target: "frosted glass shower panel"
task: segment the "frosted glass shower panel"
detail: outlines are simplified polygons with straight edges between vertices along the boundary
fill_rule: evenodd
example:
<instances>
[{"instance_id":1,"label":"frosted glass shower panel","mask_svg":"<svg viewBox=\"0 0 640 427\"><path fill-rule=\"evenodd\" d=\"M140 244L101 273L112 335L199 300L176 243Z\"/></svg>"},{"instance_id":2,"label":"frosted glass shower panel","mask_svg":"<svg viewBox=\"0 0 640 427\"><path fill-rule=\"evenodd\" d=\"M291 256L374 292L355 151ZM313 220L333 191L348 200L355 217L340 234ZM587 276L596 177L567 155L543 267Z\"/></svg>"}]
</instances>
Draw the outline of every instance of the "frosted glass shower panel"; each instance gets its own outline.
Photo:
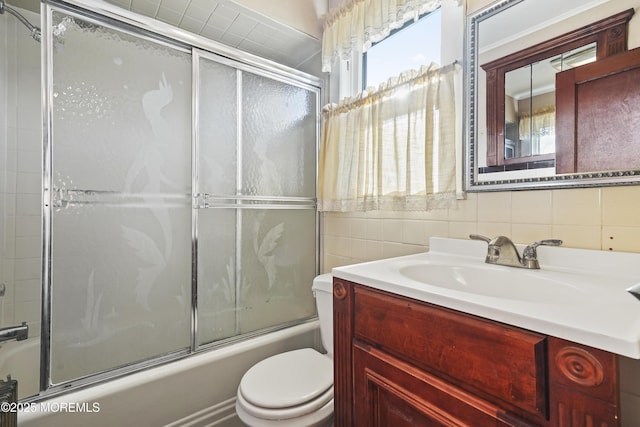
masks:
<instances>
[{"instance_id":1,"label":"frosted glass shower panel","mask_svg":"<svg viewBox=\"0 0 640 427\"><path fill-rule=\"evenodd\" d=\"M236 324L237 306L237 287L238 269L241 265L237 258L237 209L206 209L199 212L198 253L198 343L203 344L212 342L237 335L238 329Z\"/></svg>"},{"instance_id":2,"label":"frosted glass shower panel","mask_svg":"<svg viewBox=\"0 0 640 427\"><path fill-rule=\"evenodd\" d=\"M316 270L316 217L314 209L253 209L214 208L201 210L199 214L198 255L198 344L204 344L285 324L312 317L315 313L315 305L311 289Z\"/></svg>"},{"instance_id":3,"label":"frosted glass shower panel","mask_svg":"<svg viewBox=\"0 0 640 427\"><path fill-rule=\"evenodd\" d=\"M140 207L70 205L53 213L52 256L52 303L51 376L53 383L59 383L189 347L190 341L190 216L189 207L144 206L145 200L138 200Z\"/></svg>"},{"instance_id":4,"label":"frosted glass shower panel","mask_svg":"<svg viewBox=\"0 0 640 427\"><path fill-rule=\"evenodd\" d=\"M54 11L53 16L53 77L53 157L55 172L53 176L54 189L76 189L133 193L176 193L184 195L190 193L191 174L190 163L191 123L191 54L162 44Z\"/></svg>"},{"instance_id":5,"label":"frosted glass shower panel","mask_svg":"<svg viewBox=\"0 0 640 427\"><path fill-rule=\"evenodd\" d=\"M198 57L198 104L199 176L199 192L215 195L235 195L237 187L237 144L238 130L237 93L238 71L234 68L204 57Z\"/></svg>"},{"instance_id":6,"label":"frosted glass shower panel","mask_svg":"<svg viewBox=\"0 0 640 427\"><path fill-rule=\"evenodd\" d=\"M315 314L315 305L311 288L316 269L316 217L314 209L289 210L248 210L241 210L241 254L242 264L241 275L237 282L239 290L238 303L240 333L245 333L310 317Z\"/></svg>"},{"instance_id":7,"label":"frosted glass shower panel","mask_svg":"<svg viewBox=\"0 0 640 427\"><path fill-rule=\"evenodd\" d=\"M242 183L242 194L249 195L298 197L315 197L316 159L316 136L317 105L316 92L266 77L244 72L242 80L242 151L243 158Z\"/></svg>"},{"instance_id":8,"label":"frosted glass shower panel","mask_svg":"<svg viewBox=\"0 0 640 427\"><path fill-rule=\"evenodd\" d=\"M198 345L205 344L288 324L311 317L316 313L310 285L316 272L316 215L315 211L317 126L317 92L289 83L253 73L250 67L205 54L195 56L198 65L197 120L198 186L195 197L198 211L197 239L198 255Z\"/></svg>"},{"instance_id":9,"label":"frosted glass shower panel","mask_svg":"<svg viewBox=\"0 0 640 427\"><path fill-rule=\"evenodd\" d=\"M191 54L166 44L120 31L54 10L52 17L52 104L51 163L52 198L50 268L51 276L51 381L58 383L189 348L191 328Z\"/></svg>"}]
</instances>

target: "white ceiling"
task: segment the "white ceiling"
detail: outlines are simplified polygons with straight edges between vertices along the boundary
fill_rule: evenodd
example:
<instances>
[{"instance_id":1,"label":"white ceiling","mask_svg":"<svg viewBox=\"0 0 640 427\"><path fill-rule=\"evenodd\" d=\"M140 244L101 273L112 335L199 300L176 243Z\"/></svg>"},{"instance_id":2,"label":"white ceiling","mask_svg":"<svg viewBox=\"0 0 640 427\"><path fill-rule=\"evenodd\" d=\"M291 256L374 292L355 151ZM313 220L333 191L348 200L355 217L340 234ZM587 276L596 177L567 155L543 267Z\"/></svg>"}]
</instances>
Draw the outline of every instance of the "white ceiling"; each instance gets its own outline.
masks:
<instances>
[{"instance_id":1,"label":"white ceiling","mask_svg":"<svg viewBox=\"0 0 640 427\"><path fill-rule=\"evenodd\" d=\"M290 25L285 24L230 0L107 0L110 2L133 12L153 18L205 37L297 69L303 68L319 54L321 49L320 40ZM278 2L270 1L276 9Z\"/></svg>"},{"instance_id":2,"label":"white ceiling","mask_svg":"<svg viewBox=\"0 0 640 427\"><path fill-rule=\"evenodd\" d=\"M147 16L202 36L297 69L316 74L320 74L320 62L322 19L328 4L327 0L137 0L105 0L108 2L141 15ZM22 8L39 12L39 2L35 0L10 0L6 3Z\"/></svg>"}]
</instances>

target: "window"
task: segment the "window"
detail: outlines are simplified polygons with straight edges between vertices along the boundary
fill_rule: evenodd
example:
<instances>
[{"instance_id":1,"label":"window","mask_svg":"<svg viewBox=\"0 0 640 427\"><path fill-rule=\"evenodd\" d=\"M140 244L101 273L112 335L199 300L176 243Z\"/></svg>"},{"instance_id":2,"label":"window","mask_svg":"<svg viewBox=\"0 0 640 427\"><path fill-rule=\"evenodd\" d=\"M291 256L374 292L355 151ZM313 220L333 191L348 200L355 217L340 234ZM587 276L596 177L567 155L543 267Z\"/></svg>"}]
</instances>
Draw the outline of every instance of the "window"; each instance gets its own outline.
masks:
<instances>
[{"instance_id":1,"label":"window","mask_svg":"<svg viewBox=\"0 0 640 427\"><path fill-rule=\"evenodd\" d=\"M438 9L421 17L417 22L409 21L403 27L392 32L389 36L372 46L363 56L363 88L370 86L376 87L391 77L400 75L401 72L411 69L418 69L423 65L428 65L433 62L441 65L441 8Z\"/></svg>"}]
</instances>

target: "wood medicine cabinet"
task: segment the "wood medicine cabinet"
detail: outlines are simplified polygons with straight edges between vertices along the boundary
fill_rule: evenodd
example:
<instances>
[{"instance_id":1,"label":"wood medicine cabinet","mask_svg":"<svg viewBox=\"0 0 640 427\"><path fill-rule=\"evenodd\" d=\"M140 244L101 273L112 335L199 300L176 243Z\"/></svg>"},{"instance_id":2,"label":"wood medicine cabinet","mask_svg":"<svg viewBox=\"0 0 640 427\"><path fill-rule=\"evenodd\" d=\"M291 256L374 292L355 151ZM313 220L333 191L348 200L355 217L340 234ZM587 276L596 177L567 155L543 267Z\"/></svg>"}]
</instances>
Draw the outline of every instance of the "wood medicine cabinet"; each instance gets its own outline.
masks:
<instances>
[{"instance_id":1,"label":"wood medicine cabinet","mask_svg":"<svg viewBox=\"0 0 640 427\"><path fill-rule=\"evenodd\" d=\"M587 65L559 73L556 77L556 108L557 122L556 135L557 139L556 166L556 173L577 173L591 171L613 171L628 169L640 169L640 47Z\"/></svg>"},{"instance_id":2,"label":"wood medicine cabinet","mask_svg":"<svg viewBox=\"0 0 640 427\"><path fill-rule=\"evenodd\" d=\"M481 66L486 73L487 166L512 165L541 160L552 160L556 158L556 152L562 152L563 162L566 157L571 155L571 150L561 149L567 142L560 139L567 137L566 132L570 124L565 124L564 120L571 114L568 95L564 94L562 115L558 114L557 105L558 85L572 78L566 77L556 81L555 96L551 93L549 109L556 112L555 120L549 133L555 134L555 140L547 141L547 147L550 143L552 148L538 151L532 149L534 138L530 138L531 142L523 148L516 146L513 140L526 140L526 137L520 137L516 130L515 137L511 137L510 124L515 120L509 120L511 109L506 107L513 102L506 92L505 88L510 76L530 68L533 74L533 67L542 62L561 70L566 69L562 64L559 68L554 62L559 58L576 57L592 51L596 62L627 51L628 23L634 13L633 8L562 35L485 64ZM533 102L530 111L524 114L534 115ZM532 85L529 97L533 98L534 90ZM576 67L582 63L576 61L571 67ZM556 132L561 127L564 131L561 135ZM572 170L568 169L556 173L568 173ZM577 150L587 155L587 150ZM581 99L575 98L575 102L579 103ZM614 80L607 80L609 85ZM602 170L598 168L589 170Z\"/></svg>"}]
</instances>

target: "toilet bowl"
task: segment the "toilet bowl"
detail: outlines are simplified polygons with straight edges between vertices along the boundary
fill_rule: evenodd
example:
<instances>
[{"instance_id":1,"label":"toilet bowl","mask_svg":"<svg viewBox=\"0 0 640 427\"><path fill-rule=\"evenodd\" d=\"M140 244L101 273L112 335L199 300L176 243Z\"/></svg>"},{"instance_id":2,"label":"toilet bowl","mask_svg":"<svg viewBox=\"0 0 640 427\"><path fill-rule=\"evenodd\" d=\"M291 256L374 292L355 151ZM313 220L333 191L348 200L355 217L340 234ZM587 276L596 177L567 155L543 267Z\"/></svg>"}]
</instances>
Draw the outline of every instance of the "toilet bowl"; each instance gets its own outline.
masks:
<instances>
[{"instance_id":1,"label":"toilet bowl","mask_svg":"<svg viewBox=\"0 0 640 427\"><path fill-rule=\"evenodd\" d=\"M333 323L332 300L332 275L326 274L315 278L312 285L318 311L322 341L327 354L323 354L311 348L304 348L274 355L255 364L243 375L237 392L236 411L241 421L251 427L302 427L329 426L333 424L333 354L332 327Z\"/></svg>"}]
</instances>

